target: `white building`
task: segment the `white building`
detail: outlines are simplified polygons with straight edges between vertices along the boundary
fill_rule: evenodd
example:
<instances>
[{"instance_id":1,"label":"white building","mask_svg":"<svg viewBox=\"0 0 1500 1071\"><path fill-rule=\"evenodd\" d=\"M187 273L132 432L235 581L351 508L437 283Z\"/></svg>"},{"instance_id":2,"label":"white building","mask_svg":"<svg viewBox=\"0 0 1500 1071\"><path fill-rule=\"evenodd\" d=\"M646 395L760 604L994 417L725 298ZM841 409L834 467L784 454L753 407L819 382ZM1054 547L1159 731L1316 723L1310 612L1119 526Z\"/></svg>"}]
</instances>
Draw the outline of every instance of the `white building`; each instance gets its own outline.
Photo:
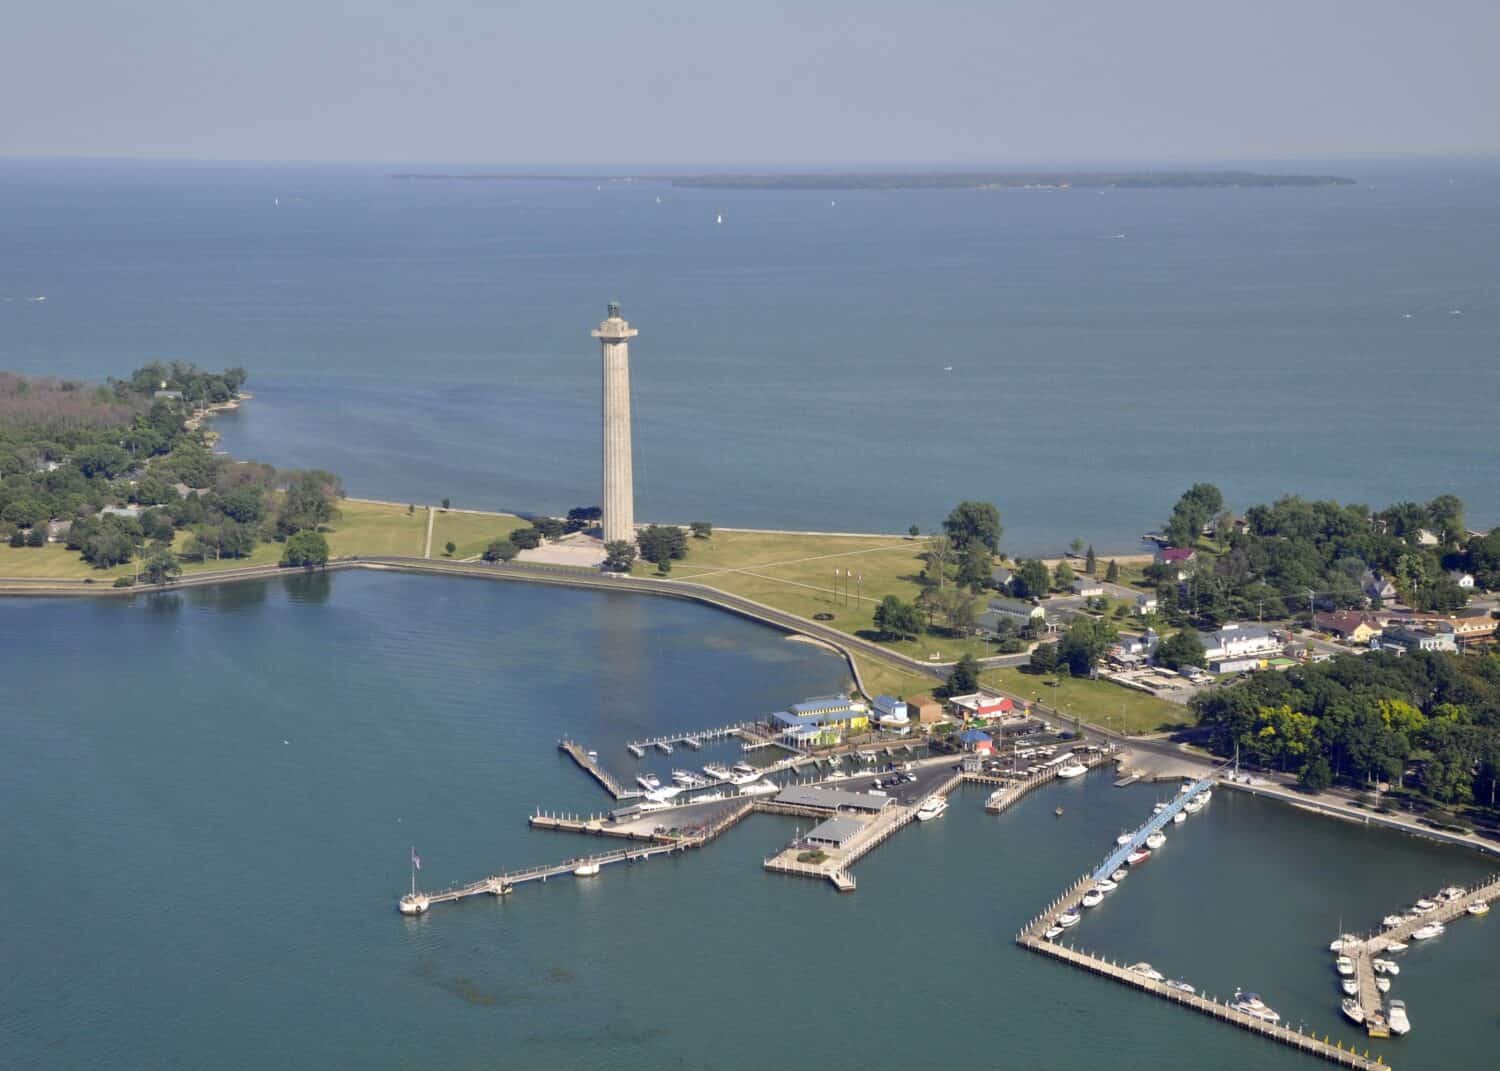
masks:
<instances>
[{"instance_id":1,"label":"white building","mask_svg":"<svg viewBox=\"0 0 1500 1071\"><path fill-rule=\"evenodd\" d=\"M1105 591L1103 583L1094 577L1086 575L1082 575L1075 578L1071 585L1073 594L1077 596L1088 597L1104 596Z\"/></svg>"},{"instance_id":2,"label":"white building","mask_svg":"<svg viewBox=\"0 0 1500 1071\"><path fill-rule=\"evenodd\" d=\"M1274 656L1281 653L1282 644L1269 629L1256 625L1243 625L1231 623L1215 632L1199 633L1206 659L1209 663L1222 662L1238 662L1243 660Z\"/></svg>"},{"instance_id":3,"label":"white building","mask_svg":"<svg viewBox=\"0 0 1500 1071\"><path fill-rule=\"evenodd\" d=\"M1448 575L1458 587L1465 590L1472 590L1475 586L1475 579L1472 574L1459 570L1451 570Z\"/></svg>"}]
</instances>

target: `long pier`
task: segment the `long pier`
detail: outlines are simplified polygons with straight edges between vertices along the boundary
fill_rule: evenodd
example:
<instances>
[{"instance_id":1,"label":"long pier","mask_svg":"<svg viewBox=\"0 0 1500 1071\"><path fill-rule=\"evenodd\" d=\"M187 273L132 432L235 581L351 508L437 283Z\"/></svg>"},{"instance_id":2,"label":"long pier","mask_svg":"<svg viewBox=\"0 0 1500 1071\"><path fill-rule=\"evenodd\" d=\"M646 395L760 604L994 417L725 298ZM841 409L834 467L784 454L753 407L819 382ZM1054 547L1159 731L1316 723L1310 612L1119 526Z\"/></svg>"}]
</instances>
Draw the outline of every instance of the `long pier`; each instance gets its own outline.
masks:
<instances>
[{"instance_id":1,"label":"long pier","mask_svg":"<svg viewBox=\"0 0 1500 1071\"><path fill-rule=\"evenodd\" d=\"M1377 986L1373 961L1387 951L1393 943L1407 943L1415 931L1434 922L1446 923L1463 917L1471 904L1500 899L1500 874L1485 883L1465 890L1461 895L1448 899L1438 898L1433 910L1416 916L1353 945L1345 944L1339 951L1353 961L1359 988L1358 999L1364 1014L1366 1026L1372 1036L1386 1036L1389 1030L1386 1008Z\"/></svg>"},{"instance_id":2,"label":"long pier","mask_svg":"<svg viewBox=\"0 0 1500 1071\"><path fill-rule=\"evenodd\" d=\"M617 800L642 798L644 794L640 789L626 789L617 782L614 777L595 760L589 756L588 752L574 741L565 739L558 742L558 748L572 757L577 764L596 779L603 788Z\"/></svg>"},{"instance_id":3,"label":"long pier","mask_svg":"<svg viewBox=\"0 0 1500 1071\"><path fill-rule=\"evenodd\" d=\"M754 732L756 722L749 721L705 730L693 730L669 733L644 739L627 742L626 748L639 759L646 751L656 748L667 753L671 751L661 749L661 745L671 746L681 744L693 750L698 750L704 742L734 736L759 738Z\"/></svg>"}]
</instances>

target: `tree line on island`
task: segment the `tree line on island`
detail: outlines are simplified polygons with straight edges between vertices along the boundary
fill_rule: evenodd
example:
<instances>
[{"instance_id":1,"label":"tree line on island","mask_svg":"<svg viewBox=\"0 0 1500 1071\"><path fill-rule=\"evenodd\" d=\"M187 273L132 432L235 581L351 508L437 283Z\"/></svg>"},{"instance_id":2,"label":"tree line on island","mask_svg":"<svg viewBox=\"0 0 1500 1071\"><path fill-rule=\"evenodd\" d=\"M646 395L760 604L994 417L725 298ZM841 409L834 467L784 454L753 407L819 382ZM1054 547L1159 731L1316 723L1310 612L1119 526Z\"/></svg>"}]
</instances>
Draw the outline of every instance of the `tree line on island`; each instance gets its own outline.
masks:
<instances>
[{"instance_id":1,"label":"tree line on island","mask_svg":"<svg viewBox=\"0 0 1500 1071\"><path fill-rule=\"evenodd\" d=\"M239 399L247 374L240 367L212 373L183 362L152 362L125 379L110 379L105 385L0 374L0 520L11 527L10 546L45 548L51 535L100 570L137 561L141 580L162 584L181 574L182 560L219 561L248 558L263 541L283 543L280 562L293 566L321 565L328 560L328 544L320 529L337 517L342 488L338 477L322 470L282 471L255 462L239 462L211 451L212 435L200 426L204 409ZM127 587L135 578L121 576L115 584Z\"/></svg>"}]
</instances>

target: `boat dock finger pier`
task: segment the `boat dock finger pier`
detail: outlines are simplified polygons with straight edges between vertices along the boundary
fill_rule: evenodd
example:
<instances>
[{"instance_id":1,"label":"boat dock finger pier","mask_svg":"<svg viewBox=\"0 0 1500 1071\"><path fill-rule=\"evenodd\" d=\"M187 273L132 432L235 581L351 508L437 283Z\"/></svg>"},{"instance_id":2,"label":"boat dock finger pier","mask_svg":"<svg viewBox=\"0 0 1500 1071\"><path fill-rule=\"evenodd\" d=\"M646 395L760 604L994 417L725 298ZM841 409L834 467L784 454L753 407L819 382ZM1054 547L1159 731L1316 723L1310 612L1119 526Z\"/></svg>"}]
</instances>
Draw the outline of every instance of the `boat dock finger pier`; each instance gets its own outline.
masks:
<instances>
[{"instance_id":1,"label":"boat dock finger pier","mask_svg":"<svg viewBox=\"0 0 1500 1071\"><path fill-rule=\"evenodd\" d=\"M616 800L643 798L644 793L638 789L627 789L620 785L611 774L600 765L596 758L575 742L565 739L558 742L558 749L568 754L583 769L587 772Z\"/></svg>"},{"instance_id":2,"label":"boat dock finger pier","mask_svg":"<svg viewBox=\"0 0 1500 1071\"><path fill-rule=\"evenodd\" d=\"M705 742L736 735L749 744L762 744L763 736L756 731L757 727L755 722L743 722L712 729L686 731L666 734L645 739L627 742L626 749L637 758L642 758L646 752L654 748L665 754L671 754L674 746L681 745L691 750L699 750Z\"/></svg>"}]
</instances>

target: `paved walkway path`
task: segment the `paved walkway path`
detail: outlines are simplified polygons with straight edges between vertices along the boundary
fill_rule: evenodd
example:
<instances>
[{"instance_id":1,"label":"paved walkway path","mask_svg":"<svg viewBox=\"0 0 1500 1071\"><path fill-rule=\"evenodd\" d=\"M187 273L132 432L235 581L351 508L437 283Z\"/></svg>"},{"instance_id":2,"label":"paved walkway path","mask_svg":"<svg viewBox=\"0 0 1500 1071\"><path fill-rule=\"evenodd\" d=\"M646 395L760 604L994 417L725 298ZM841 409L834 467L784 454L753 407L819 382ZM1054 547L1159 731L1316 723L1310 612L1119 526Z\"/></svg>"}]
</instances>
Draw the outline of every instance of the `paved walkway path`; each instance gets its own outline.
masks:
<instances>
[{"instance_id":1,"label":"paved walkway path","mask_svg":"<svg viewBox=\"0 0 1500 1071\"><path fill-rule=\"evenodd\" d=\"M435 511L433 507L427 506L427 521L425 543L423 557L427 559L431 558L432 541L435 519Z\"/></svg>"}]
</instances>

